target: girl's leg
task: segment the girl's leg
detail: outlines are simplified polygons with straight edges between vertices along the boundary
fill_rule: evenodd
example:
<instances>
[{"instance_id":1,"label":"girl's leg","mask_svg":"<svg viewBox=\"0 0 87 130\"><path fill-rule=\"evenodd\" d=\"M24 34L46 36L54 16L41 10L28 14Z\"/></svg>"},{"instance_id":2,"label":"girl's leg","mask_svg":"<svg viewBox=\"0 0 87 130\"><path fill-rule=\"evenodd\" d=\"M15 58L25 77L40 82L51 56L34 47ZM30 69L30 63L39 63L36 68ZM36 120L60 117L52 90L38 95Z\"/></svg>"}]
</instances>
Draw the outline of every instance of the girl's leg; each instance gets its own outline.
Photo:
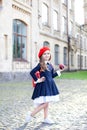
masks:
<instances>
[{"instance_id":1,"label":"girl's leg","mask_svg":"<svg viewBox=\"0 0 87 130\"><path fill-rule=\"evenodd\" d=\"M36 107L34 111L31 113L31 116L33 116L38 113L37 113L48 106L48 103L44 103L38 106L37 108ZM47 111L45 110L45 111ZM45 113L46 113L46 112Z\"/></svg>"},{"instance_id":2,"label":"girl's leg","mask_svg":"<svg viewBox=\"0 0 87 130\"><path fill-rule=\"evenodd\" d=\"M45 120L48 116L48 111L49 103L46 103L46 106L44 108L44 118Z\"/></svg>"},{"instance_id":3,"label":"girl's leg","mask_svg":"<svg viewBox=\"0 0 87 130\"><path fill-rule=\"evenodd\" d=\"M53 121L48 119L48 111L49 103L44 103L40 105L36 108L35 109L29 116L29 117L26 118L26 122L29 122L31 120L31 116L32 117L36 114L43 109L44 109L44 123L53 124L54 122Z\"/></svg>"},{"instance_id":4,"label":"girl's leg","mask_svg":"<svg viewBox=\"0 0 87 130\"><path fill-rule=\"evenodd\" d=\"M48 112L49 104L48 102L44 108L44 123L53 124L55 122L53 121L52 120L48 118Z\"/></svg>"}]
</instances>

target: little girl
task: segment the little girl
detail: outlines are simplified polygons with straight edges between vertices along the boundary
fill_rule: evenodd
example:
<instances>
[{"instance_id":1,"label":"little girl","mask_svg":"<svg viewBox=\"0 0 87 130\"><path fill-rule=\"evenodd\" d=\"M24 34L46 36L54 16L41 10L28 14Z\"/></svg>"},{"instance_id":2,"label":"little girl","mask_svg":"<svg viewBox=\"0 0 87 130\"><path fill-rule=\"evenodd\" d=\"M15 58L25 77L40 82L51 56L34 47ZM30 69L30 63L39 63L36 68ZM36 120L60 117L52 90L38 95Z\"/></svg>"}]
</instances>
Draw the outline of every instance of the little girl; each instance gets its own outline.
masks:
<instances>
[{"instance_id":1,"label":"little girl","mask_svg":"<svg viewBox=\"0 0 87 130\"><path fill-rule=\"evenodd\" d=\"M30 122L33 116L34 118L35 114L36 114L43 109L44 111L44 121L42 122L50 124L55 123L50 119L48 117L48 112L49 102L55 102L59 100L59 92L57 87L53 79L54 77L59 76L61 75L60 71L55 72L53 66L49 63L51 62L49 62L51 58L50 49L47 47L42 47L39 52L38 56L40 60L39 61L38 65L34 68L32 69L30 73L32 77L35 81L36 86L35 87L33 93L32 98L34 102L34 103L37 107L30 113L28 115L26 118L26 122ZM40 78L38 79L35 74L38 70L40 73Z\"/></svg>"}]
</instances>

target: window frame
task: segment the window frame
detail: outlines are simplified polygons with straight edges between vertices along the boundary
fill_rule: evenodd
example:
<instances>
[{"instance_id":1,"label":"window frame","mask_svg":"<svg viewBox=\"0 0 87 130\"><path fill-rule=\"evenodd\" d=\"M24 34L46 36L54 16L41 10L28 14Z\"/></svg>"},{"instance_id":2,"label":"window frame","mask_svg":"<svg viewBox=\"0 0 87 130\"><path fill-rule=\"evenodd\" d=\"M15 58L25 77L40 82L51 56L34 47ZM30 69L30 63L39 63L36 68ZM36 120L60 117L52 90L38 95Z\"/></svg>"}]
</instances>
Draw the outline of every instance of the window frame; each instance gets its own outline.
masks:
<instances>
[{"instance_id":1,"label":"window frame","mask_svg":"<svg viewBox=\"0 0 87 130\"><path fill-rule=\"evenodd\" d=\"M18 19L14 19L13 22L13 60L16 61L14 60L19 61L26 61L27 55L27 25L22 21ZM24 34L21 32L24 32L24 27L25 29L25 33ZM18 24L19 22L20 26ZM19 49L18 47L19 45Z\"/></svg>"},{"instance_id":2,"label":"window frame","mask_svg":"<svg viewBox=\"0 0 87 130\"><path fill-rule=\"evenodd\" d=\"M62 32L65 34L67 34L67 20L65 16L63 16L62 19Z\"/></svg>"},{"instance_id":3,"label":"window frame","mask_svg":"<svg viewBox=\"0 0 87 130\"><path fill-rule=\"evenodd\" d=\"M43 43L43 47L44 46L50 47L50 43L48 41L44 41Z\"/></svg>"},{"instance_id":4,"label":"window frame","mask_svg":"<svg viewBox=\"0 0 87 130\"><path fill-rule=\"evenodd\" d=\"M58 31L58 12L55 10L53 10L53 26L54 31ZM55 24L54 25L55 19L56 21L56 27L54 26ZM54 14L55 12L56 16L56 19L54 17L55 17Z\"/></svg>"},{"instance_id":5,"label":"window frame","mask_svg":"<svg viewBox=\"0 0 87 130\"><path fill-rule=\"evenodd\" d=\"M59 63L59 45L55 44L55 49L54 47L55 51L54 50L55 54L54 59L55 61L55 65L58 65Z\"/></svg>"},{"instance_id":6,"label":"window frame","mask_svg":"<svg viewBox=\"0 0 87 130\"><path fill-rule=\"evenodd\" d=\"M71 66L75 65L74 64L74 50L72 48L71 53Z\"/></svg>"},{"instance_id":7,"label":"window frame","mask_svg":"<svg viewBox=\"0 0 87 130\"><path fill-rule=\"evenodd\" d=\"M42 23L43 25L48 26L49 25L49 8L47 4L43 2L42 4ZM46 9L45 10L47 10L46 14L44 15L45 12L43 11L44 9L43 9L43 5ZM45 17L44 16L45 16ZM44 19L44 20L43 20Z\"/></svg>"},{"instance_id":8,"label":"window frame","mask_svg":"<svg viewBox=\"0 0 87 130\"><path fill-rule=\"evenodd\" d=\"M64 47L64 57L63 61L66 66L67 64L67 59L68 51L67 47Z\"/></svg>"}]
</instances>

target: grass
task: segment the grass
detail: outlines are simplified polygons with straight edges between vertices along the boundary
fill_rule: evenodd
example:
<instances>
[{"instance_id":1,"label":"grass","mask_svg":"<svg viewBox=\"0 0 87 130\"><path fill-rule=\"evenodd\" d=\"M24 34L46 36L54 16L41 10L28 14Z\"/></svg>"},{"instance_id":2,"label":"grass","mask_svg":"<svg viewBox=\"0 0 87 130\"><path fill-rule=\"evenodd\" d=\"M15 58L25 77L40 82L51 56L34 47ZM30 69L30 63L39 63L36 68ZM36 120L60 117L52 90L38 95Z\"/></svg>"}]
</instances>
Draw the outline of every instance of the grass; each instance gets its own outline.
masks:
<instances>
[{"instance_id":1,"label":"grass","mask_svg":"<svg viewBox=\"0 0 87 130\"><path fill-rule=\"evenodd\" d=\"M63 72L60 78L63 79L76 79L83 80L87 80L87 71L77 71L73 72Z\"/></svg>"},{"instance_id":2,"label":"grass","mask_svg":"<svg viewBox=\"0 0 87 130\"><path fill-rule=\"evenodd\" d=\"M73 72L62 72L62 76L61 74L60 79L74 79L83 80L87 80L87 71L75 71ZM1 87L5 86L3 87L9 86L9 87L11 86L15 87L16 86L20 88L22 86L30 86L32 89L32 82L30 81L26 81L20 82L22 81L16 82L17 81L13 82L15 81L11 82L6 82L0 83L0 87L3 86ZM59 78L59 77L58 76L58 78Z\"/></svg>"}]
</instances>

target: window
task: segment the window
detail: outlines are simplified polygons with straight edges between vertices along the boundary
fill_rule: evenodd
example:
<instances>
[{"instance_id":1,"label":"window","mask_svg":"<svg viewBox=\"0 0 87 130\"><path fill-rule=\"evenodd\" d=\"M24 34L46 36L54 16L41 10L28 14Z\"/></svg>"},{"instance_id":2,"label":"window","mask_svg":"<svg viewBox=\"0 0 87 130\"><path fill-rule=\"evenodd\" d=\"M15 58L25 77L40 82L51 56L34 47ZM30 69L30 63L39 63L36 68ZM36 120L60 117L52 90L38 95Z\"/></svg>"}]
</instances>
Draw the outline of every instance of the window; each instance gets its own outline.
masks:
<instances>
[{"instance_id":1,"label":"window","mask_svg":"<svg viewBox=\"0 0 87 130\"><path fill-rule=\"evenodd\" d=\"M45 46L49 47L50 45L48 41L44 41L43 46Z\"/></svg>"},{"instance_id":2,"label":"window","mask_svg":"<svg viewBox=\"0 0 87 130\"><path fill-rule=\"evenodd\" d=\"M84 39L84 50L86 50L86 36Z\"/></svg>"},{"instance_id":3,"label":"window","mask_svg":"<svg viewBox=\"0 0 87 130\"><path fill-rule=\"evenodd\" d=\"M70 21L69 26L69 34L72 35L73 27L73 23L74 22Z\"/></svg>"},{"instance_id":4,"label":"window","mask_svg":"<svg viewBox=\"0 0 87 130\"><path fill-rule=\"evenodd\" d=\"M86 68L87 66L87 55L86 57Z\"/></svg>"},{"instance_id":5,"label":"window","mask_svg":"<svg viewBox=\"0 0 87 130\"><path fill-rule=\"evenodd\" d=\"M74 63L74 52L72 48L71 53L71 64L73 67Z\"/></svg>"},{"instance_id":6,"label":"window","mask_svg":"<svg viewBox=\"0 0 87 130\"><path fill-rule=\"evenodd\" d=\"M84 63L85 67L86 69L87 60L85 55L85 62L84 60L85 64Z\"/></svg>"},{"instance_id":7,"label":"window","mask_svg":"<svg viewBox=\"0 0 87 130\"><path fill-rule=\"evenodd\" d=\"M32 6L32 0L25 0L26 4L30 4L28 5Z\"/></svg>"},{"instance_id":8,"label":"window","mask_svg":"<svg viewBox=\"0 0 87 130\"><path fill-rule=\"evenodd\" d=\"M87 37L86 39L86 52L87 50Z\"/></svg>"},{"instance_id":9,"label":"window","mask_svg":"<svg viewBox=\"0 0 87 130\"><path fill-rule=\"evenodd\" d=\"M77 56L78 62L78 67L80 67L80 55Z\"/></svg>"},{"instance_id":10,"label":"window","mask_svg":"<svg viewBox=\"0 0 87 130\"><path fill-rule=\"evenodd\" d=\"M72 2L73 1L69 0L69 9L72 9Z\"/></svg>"},{"instance_id":11,"label":"window","mask_svg":"<svg viewBox=\"0 0 87 130\"><path fill-rule=\"evenodd\" d=\"M80 40L80 48L81 50L83 46L82 45L82 40L83 40L81 35Z\"/></svg>"},{"instance_id":12,"label":"window","mask_svg":"<svg viewBox=\"0 0 87 130\"><path fill-rule=\"evenodd\" d=\"M67 5L67 0L62 0L62 3L66 5Z\"/></svg>"},{"instance_id":13,"label":"window","mask_svg":"<svg viewBox=\"0 0 87 130\"><path fill-rule=\"evenodd\" d=\"M78 48L79 46L79 34L76 34L75 39L75 43L77 46Z\"/></svg>"},{"instance_id":14,"label":"window","mask_svg":"<svg viewBox=\"0 0 87 130\"><path fill-rule=\"evenodd\" d=\"M27 37L26 34L27 36L26 31L26 23L25 25L22 21L18 20L14 20L13 23L13 59L20 60L26 60L26 45Z\"/></svg>"},{"instance_id":15,"label":"window","mask_svg":"<svg viewBox=\"0 0 87 130\"><path fill-rule=\"evenodd\" d=\"M5 58L7 61L8 57L8 35L5 34L4 36L5 40Z\"/></svg>"},{"instance_id":16,"label":"window","mask_svg":"<svg viewBox=\"0 0 87 130\"><path fill-rule=\"evenodd\" d=\"M42 5L42 22L44 25L48 25L48 7L44 2Z\"/></svg>"},{"instance_id":17,"label":"window","mask_svg":"<svg viewBox=\"0 0 87 130\"><path fill-rule=\"evenodd\" d=\"M83 66L83 56L81 54L81 60L80 63L82 69Z\"/></svg>"},{"instance_id":18,"label":"window","mask_svg":"<svg viewBox=\"0 0 87 130\"><path fill-rule=\"evenodd\" d=\"M63 16L62 19L62 31L65 35L67 32L67 21L65 16Z\"/></svg>"},{"instance_id":19,"label":"window","mask_svg":"<svg viewBox=\"0 0 87 130\"><path fill-rule=\"evenodd\" d=\"M64 64L67 65L67 53L68 51L66 47L64 47Z\"/></svg>"},{"instance_id":20,"label":"window","mask_svg":"<svg viewBox=\"0 0 87 130\"><path fill-rule=\"evenodd\" d=\"M59 46L57 45L55 45L55 65L58 65L59 63Z\"/></svg>"},{"instance_id":21,"label":"window","mask_svg":"<svg viewBox=\"0 0 87 130\"><path fill-rule=\"evenodd\" d=\"M53 14L53 28L54 30L58 30L58 14L54 9Z\"/></svg>"},{"instance_id":22,"label":"window","mask_svg":"<svg viewBox=\"0 0 87 130\"><path fill-rule=\"evenodd\" d=\"M29 0L30 6L32 6L32 0Z\"/></svg>"}]
</instances>

